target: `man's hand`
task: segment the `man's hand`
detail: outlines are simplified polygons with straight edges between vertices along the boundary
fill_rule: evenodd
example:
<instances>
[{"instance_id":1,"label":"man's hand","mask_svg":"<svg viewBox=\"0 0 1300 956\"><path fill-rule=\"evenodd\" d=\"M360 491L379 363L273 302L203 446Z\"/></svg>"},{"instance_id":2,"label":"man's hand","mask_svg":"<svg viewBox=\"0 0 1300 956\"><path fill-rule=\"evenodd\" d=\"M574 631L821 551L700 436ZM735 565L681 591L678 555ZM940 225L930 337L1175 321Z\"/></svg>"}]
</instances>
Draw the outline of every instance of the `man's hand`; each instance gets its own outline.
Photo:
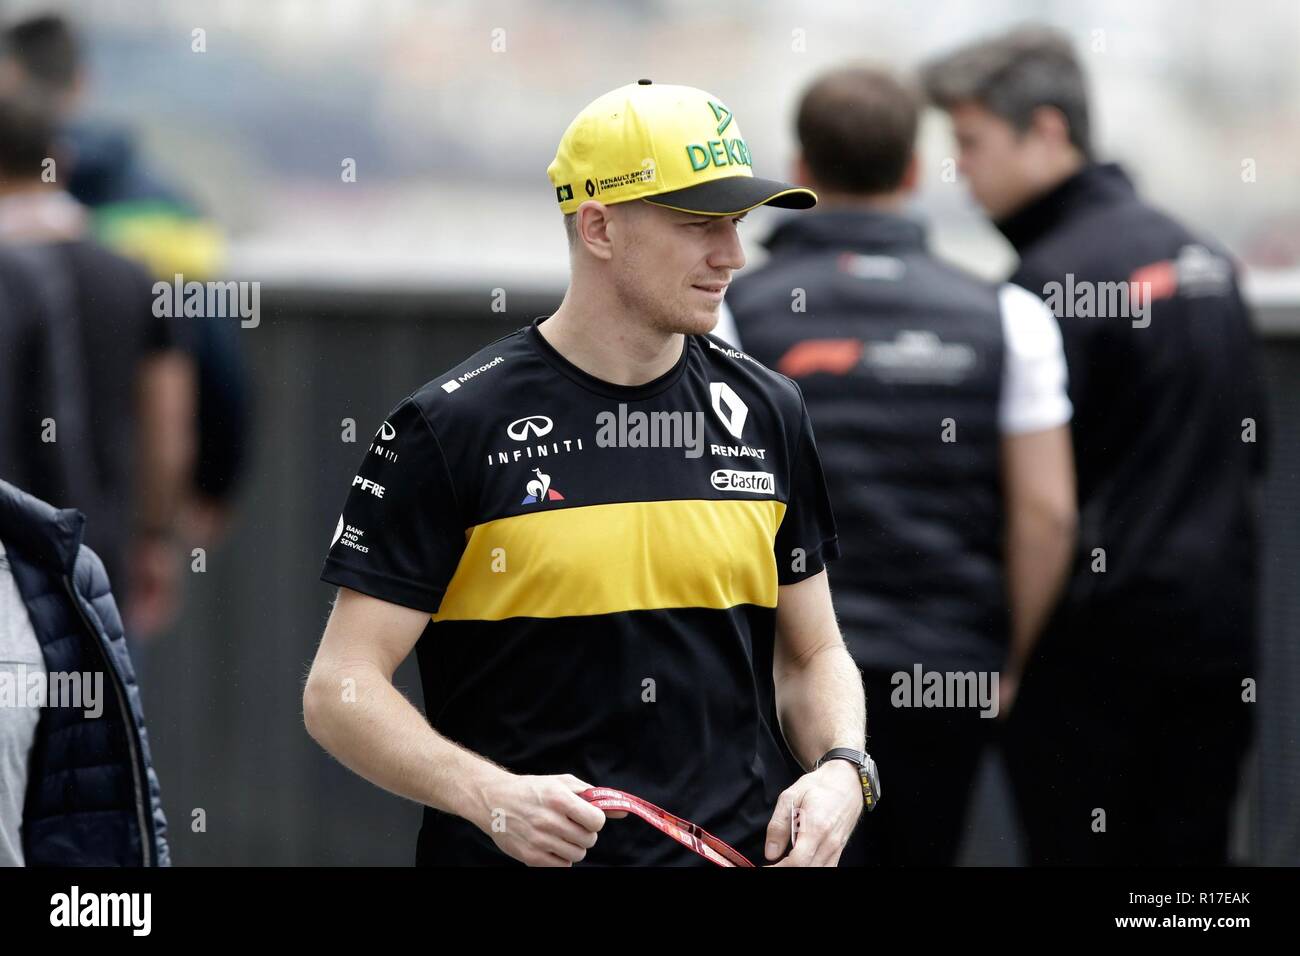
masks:
<instances>
[{"instance_id":1,"label":"man's hand","mask_svg":"<svg viewBox=\"0 0 1300 956\"><path fill-rule=\"evenodd\" d=\"M142 535L131 543L128 554L128 587L123 616L126 628L131 637L141 642L150 641L175 623L180 607L181 577L181 557L176 545L170 538L159 535Z\"/></svg>"},{"instance_id":2,"label":"man's hand","mask_svg":"<svg viewBox=\"0 0 1300 956\"><path fill-rule=\"evenodd\" d=\"M492 777L479 789L482 811L474 821L505 854L530 866L568 866L581 861L596 842L598 833L604 826L607 814L577 795L592 786L569 774L545 776L514 775L504 771ZM610 812L610 817L624 817L626 812Z\"/></svg>"},{"instance_id":3,"label":"man's hand","mask_svg":"<svg viewBox=\"0 0 1300 956\"><path fill-rule=\"evenodd\" d=\"M793 809L797 838L789 855L773 865L780 866L835 866L864 808L864 798L858 769L848 761L836 759L825 762L822 767L801 777L781 794L767 830L765 855L768 860L776 860L791 842L791 818Z\"/></svg>"},{"instance_id":4,"label":"man's hand","mask_svg":"<svg viewBox=\"0 0 1300 956\"><path fill-rule=\"evenodd\" d=\"M997 719L1006 721L1017 696L1022 676L1022 667L1009 664L999 673L998 686L998 710Z\"/></svg>"}]
</instances>

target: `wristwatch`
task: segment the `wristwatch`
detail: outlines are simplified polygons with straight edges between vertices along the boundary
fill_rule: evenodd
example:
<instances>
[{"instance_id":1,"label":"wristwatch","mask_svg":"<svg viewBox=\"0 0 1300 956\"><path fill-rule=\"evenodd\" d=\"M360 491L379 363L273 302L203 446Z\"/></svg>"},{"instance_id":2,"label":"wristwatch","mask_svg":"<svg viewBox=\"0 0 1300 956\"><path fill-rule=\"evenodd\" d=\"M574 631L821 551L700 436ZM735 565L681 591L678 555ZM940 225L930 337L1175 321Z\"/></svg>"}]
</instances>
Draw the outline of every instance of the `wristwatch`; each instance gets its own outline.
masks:
<instances>
[{"instance_id":1,"label":"wristwatch","mask_svg":"<svg viewBox=\"0 0 1300 956\"><path fill-rule=\"evenodd\" d=\"M865 806L868 811L874 810L882 794L878 770L874 760L868 753L848 748L833 748L821 757L814 766L814 771L830 760L839 759L851 762L857 767L862 788Z\"/></svg>"}]
</instances>

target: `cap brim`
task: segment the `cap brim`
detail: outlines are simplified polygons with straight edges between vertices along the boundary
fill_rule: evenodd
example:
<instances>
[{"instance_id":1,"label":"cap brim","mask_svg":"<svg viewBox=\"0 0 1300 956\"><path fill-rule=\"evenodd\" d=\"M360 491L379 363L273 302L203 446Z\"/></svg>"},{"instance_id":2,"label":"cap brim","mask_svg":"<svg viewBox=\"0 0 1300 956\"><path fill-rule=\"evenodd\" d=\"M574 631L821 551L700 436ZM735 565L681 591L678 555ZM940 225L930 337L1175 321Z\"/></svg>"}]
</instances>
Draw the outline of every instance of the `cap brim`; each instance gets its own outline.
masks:
<instances>
[{"instance_id":1,"label":"cap brim","mask_svg":"<svg viewBox=\"0 0 1300 956\"><path fill-rule=\"evenodd\" d=\"M644 201L689 213L708 215L737 215L761 205L767 205L792 209L810 209L817 203L817 196L812 190L777 181L748 176L729 176L674 191L643 197Z\"/></svg>"}]
</instances>

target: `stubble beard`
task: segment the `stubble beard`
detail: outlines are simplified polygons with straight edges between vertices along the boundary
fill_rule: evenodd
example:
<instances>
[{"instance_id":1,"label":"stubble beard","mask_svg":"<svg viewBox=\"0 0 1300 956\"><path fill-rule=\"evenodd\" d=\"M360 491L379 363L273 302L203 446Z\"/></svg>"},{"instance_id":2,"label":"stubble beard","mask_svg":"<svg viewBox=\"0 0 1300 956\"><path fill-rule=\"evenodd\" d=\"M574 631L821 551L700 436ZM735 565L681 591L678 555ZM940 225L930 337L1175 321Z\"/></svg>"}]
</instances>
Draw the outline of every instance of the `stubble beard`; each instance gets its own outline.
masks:
<instances>
[{"instance_id":1,"label":"stubble beard","mask_svg":"<svg viewBox=\"0 0 1300 956\"><path fill-rule=\"evenodd\" d=\"M689 292L679 288L669 293L661 289L652 289L644 280L639 265L639 257L633 256L626 264L616 281L616 294L628 312L639 317L648 328L662 333L691 335L708 333L714 329L718 321L718 308L702 308L689 301Z\"/></svg>"}]
</instances>

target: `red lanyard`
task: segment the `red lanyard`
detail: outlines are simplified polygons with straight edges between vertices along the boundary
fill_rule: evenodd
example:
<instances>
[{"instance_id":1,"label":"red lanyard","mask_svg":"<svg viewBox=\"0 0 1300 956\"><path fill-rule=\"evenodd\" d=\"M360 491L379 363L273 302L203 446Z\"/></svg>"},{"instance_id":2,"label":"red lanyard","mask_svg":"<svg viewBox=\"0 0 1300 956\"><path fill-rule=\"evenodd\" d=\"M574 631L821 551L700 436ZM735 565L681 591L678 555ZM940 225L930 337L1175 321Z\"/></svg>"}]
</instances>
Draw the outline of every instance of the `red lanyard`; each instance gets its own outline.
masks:
<instances>
[{"instance_id":1,"label":"red lanyard","mask_svg":"<svg viewBox=\"0 0 1300 956\"><path fill-rule=\"evenodd\" d=\"M755 867L746 857L696 824L671 814L641 798L613 788L592 787L578 795L602 810L627 811L639 817L699 855L722 867Z\"/></svg>"}]
</instances>

